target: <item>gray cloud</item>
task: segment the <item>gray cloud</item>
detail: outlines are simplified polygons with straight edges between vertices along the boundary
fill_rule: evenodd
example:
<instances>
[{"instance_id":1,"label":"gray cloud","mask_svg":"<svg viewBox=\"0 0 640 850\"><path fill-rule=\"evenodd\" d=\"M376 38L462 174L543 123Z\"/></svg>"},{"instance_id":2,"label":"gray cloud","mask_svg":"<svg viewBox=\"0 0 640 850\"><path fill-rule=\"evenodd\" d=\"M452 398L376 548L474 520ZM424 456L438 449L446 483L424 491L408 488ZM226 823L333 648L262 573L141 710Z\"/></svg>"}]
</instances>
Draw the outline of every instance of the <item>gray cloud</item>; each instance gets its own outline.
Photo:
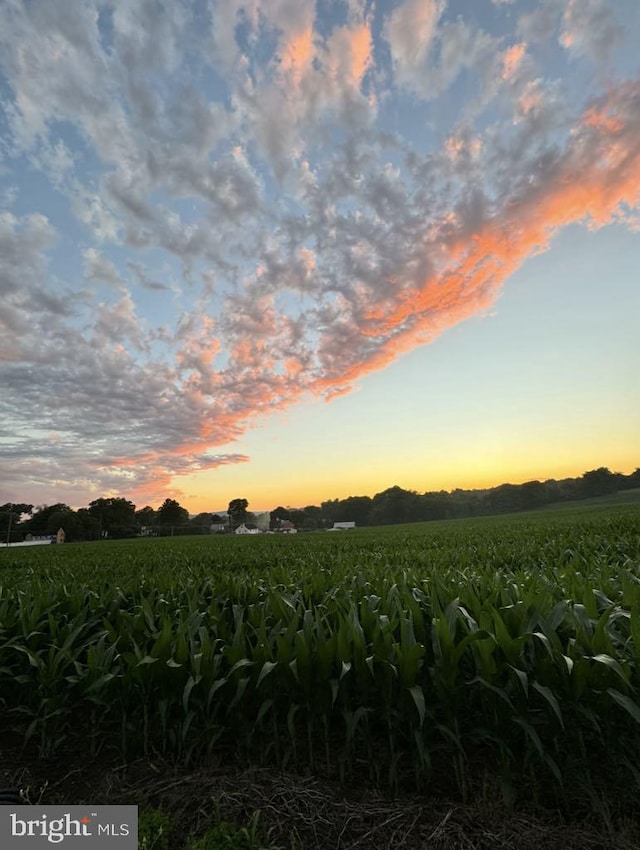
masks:
<instances>
[{"instance_id":1,"label":"gray cloud","mask_svg":"<svg viewBox=\"0 0 640 850\"><path fill-rule=\"evenodd\" d=\"M606 62L614 48L622 41L623 31L615 16L613 7L604 0L569 0L563 13L560 43L573 53L586 55L598 62Z\"/></svg>"},{"instance_id":2,"label":"gray cloud","mask_svg":"<svg viewBox=\"0 0 640 850\"><path fill-rule=\"evenodd\" d=\"M83 251L84 265L84 274L87 281L92 281L105 282L117 287L123 287L123 281L119 273L114 264L103 256L100 251L94 248L90 248Z\"/></svg>"},{"instance_id":3,"label":"gray cloud","mask_svg":"<svg viewBox=\"0 0 640 850\"><path fill-rule=\"evenodd\" d=\"M151 497L174 487L171 478L248 459L227 449L253 421L311 395L331 397L457 322L490 308L507 276L567 223L589 220L598 226L638 202L640 100L636 80L580 103L562 80L546 77L537 45L546 33L563 39L568 50L602 62L620 34L601 3L591 0L582 19L570 3L564 16L557 2L545 2L517 24L524 43L510 56L510 74L503 73L507 43L465 20L448 20L444 4L404 2L387 15L350 3L346 19L329 31L317 31L313 2L207 2L203 18L190 3L59 3L6 1L0 33L0 63L9 95L3 105L10 125L6 160L49 182L48 209L63 211L43 216L34 192L31 214L0 213L0 380L0 456L4 469L0 497L37 499L40 490L77 504L109 490ZM421 114L414 139L382 124L390 79L400 86L403 109ZM453 110L439 138L431 130L438 98L463 80L473 92L466 108ZM67 225L79 246L61 267L57 234ZM24 192L13 177L8 199ZM76 216L76 231L64 216Z\"/></svg>"}]
</instances>

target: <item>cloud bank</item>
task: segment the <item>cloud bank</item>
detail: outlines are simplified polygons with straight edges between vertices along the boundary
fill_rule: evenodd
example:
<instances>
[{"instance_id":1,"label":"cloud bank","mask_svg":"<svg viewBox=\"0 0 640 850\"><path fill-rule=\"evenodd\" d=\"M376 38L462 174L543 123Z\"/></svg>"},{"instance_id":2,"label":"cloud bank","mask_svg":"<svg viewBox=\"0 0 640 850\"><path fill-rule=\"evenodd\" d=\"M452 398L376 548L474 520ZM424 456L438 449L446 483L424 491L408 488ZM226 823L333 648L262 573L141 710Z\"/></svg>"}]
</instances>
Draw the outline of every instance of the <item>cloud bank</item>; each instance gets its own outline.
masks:
<instances>
[{"instance_id":1,"label":"cloud bank","mask_svg":"<svg viewBox=\"0 0 640 850\"><path fill-rule=\"evenodd\" d=\"M151 501L172 492L173 478L249 459L232 448L248 427L300 400L348 393L358 381L458 323L491 307L508 277L529 257L548 248L556 232L573 222L596 228L616 220L634 225L640 200L640 81L615 64L632 38L604 0L564 4L543 0L534 11L518 15L518 4L496 2L485 22L451 17L445 0L387 4L233 0L186 3L7 0L0 12L1 121L0 310L0 500L28 498L81 504L108 491ZM548 73L548 38L554 43L554 74Z\"/></svg>"}]
</instances>

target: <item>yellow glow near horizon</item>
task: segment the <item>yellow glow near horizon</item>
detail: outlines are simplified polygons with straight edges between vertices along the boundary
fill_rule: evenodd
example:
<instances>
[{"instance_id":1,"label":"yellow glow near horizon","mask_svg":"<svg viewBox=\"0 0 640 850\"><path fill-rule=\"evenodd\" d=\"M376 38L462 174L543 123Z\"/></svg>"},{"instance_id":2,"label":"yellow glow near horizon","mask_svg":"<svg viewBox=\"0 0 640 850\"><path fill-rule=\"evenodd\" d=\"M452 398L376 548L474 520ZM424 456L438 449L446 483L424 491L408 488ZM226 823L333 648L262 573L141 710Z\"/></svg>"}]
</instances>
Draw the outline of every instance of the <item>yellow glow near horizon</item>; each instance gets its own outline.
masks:
<instances>
[{"instance_id":1,"label":"yellow glow near horizon","mask_svg":"<svg viewBox=\"0 0 640 850\"><path fill-rule=\"evenodd\" d=\"M522 462L509 467L479 463L465 469L458 467L422 468L414 464L413 469L403 466L384 471L380 468L370 471L353 468L338 476L333 469L308 481L293 471L284 471L279 481L265 480L250 471L251 463L239 474L238 468L233 469L231 475L209 473L178 482L185 495L180 497L191 513L224 509L232 498L248 498L250 509L256 511L271 510L280 505L294 507L316 506L329 499L344 499L350 496L371 496L395 485L418 492L487 489L504 483L519 484L532 480L576 478L591 469L606 466L613 472L631 474L640 464L638 458L615 457L576 464L562 459L537 465L534 459L522 457Z\"/></svg>"}]
</instances>

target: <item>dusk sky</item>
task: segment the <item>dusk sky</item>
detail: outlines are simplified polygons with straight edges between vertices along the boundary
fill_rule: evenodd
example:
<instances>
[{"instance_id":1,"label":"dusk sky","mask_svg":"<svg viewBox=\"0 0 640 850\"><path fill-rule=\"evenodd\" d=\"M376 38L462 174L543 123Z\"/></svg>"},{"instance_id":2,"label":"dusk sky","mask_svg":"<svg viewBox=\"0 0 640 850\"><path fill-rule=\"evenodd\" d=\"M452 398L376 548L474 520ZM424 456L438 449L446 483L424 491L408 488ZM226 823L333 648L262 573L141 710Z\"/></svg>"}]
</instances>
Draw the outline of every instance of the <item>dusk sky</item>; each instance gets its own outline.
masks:
<instances>
[{"instance_id":1,"label":"dusk sky","mask_svg":"<svg viewBox=\"0 0 640 850\"><path fill-rule=\"evenodd\" d=\"M0 19L0 500L84 506L102 495L126 496L140 507L175 497L193 513L225 507L231 498L247 498L253 511L374 493L396 484L419 492L573 476L600 465L627 474L640 465L640 6L635 0L193 0L1 0Z\"/></svg>"}]
</instances>

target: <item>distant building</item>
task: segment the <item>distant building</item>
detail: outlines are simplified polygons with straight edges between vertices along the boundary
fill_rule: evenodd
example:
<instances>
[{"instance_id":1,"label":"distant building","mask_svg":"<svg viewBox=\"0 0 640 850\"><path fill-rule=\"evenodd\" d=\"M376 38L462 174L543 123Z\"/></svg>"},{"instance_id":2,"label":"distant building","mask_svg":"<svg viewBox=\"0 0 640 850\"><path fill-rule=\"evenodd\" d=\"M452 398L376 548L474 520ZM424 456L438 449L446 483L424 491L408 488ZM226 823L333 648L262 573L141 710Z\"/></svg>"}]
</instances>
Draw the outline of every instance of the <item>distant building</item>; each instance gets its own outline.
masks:
<instances>
[{"instance_id":1,"label":"distant building","mask_svg":"<svg viewBox=\"0 0 640 850\"><path fill-rule=\"evenodd\" d=\"M334 522L333 526L330 530L334 531L335 530L345 530L352 529L356 527L356 523L351 521L344 521L342 522Z\"/></svg>"},{"instance_id":2,"label":"distant building","mask_svg":"<svg viewBox=\"0 0 640 850\"><path fill-rule=\"evenodd\" d=\"M42 537L28 537L24 541L7 543L1 545L11 547L18 547L40 545L50 544L55 542L55 538L50 536Z\"/></svg>"},{"instance_id":3,"label":"distant building","mask_svg":"<svg viewBox=\"0 0 640 850\"><path fill-rule=\"evenodd\" d=\"M248 534L255 535L261 533L260 529L254 526L250 526L243 523L236 528L234 533L244 535Z\"/></svg>"},{"instance_id":4,"label":"distant building","mask_svg":"<svg viewBox=\"0 0 640 850\"><path fill-rule=\"evenodd\" d=\"M289 534L297 533L297 530L293 523L289 520L281 520L278 530L279 532Z\"/></svg>"}]
</instances>

